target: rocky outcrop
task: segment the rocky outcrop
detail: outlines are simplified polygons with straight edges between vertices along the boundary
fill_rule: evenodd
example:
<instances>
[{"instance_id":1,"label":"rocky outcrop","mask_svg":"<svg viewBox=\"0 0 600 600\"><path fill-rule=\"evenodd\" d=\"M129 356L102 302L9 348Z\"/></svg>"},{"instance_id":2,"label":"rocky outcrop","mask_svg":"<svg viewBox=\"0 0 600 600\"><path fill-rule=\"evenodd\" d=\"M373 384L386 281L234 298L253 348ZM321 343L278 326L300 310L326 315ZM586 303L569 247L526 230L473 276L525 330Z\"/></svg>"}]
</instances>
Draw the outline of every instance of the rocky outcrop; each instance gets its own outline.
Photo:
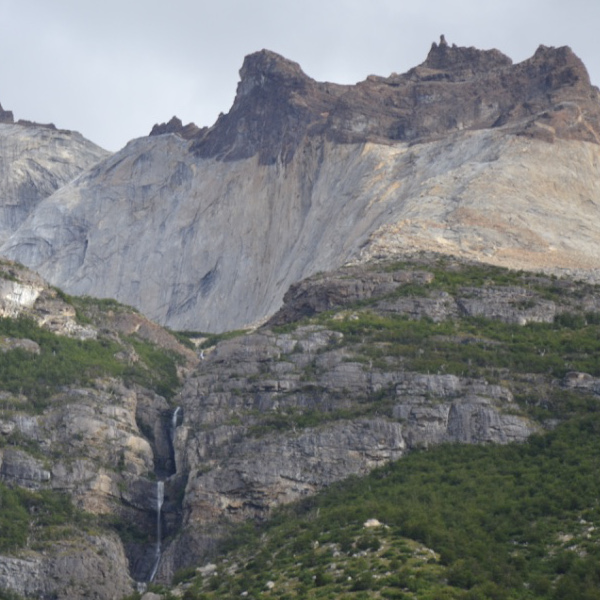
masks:
<instances>
[{"instance_id":1,"label":"rocky outcrop","mask_svg":"<svg viewBox=\"0 0 600 600\"><path fill-rule=\"evenodd\" d=\"M296 328L292 333L275 333L268 329L222 342L200 362L178 397L185 417L175 437L177 473L186 480L181 532L166 549L159 573L162 578L211 554L232 523L245 519L266 519L273 507L302 498L351 475L361 475L412 450L446 442L473 443L505 443L524 440L538 427L520 412L508 388L477 379L443 374L420 374L401 369L389 358L389 368L365 364L359 357L359 344L346 341L341 333L310 324ZM409 270L372 274L361 279L343 269L331 288L337 299L347 300L347 288L362 300L369 291L381 296L410 281ZM323 303L323 276L318 276L314 298ZM413 280L432 282L431 273L416 269ZM331 309L327 302L318 305Z\"/></svg>"},{"instance_id":2,"label":"rocky outcrop","mask_svg":"<svg viewBox=\"0 0 600 600\"><path fill-rule=\"evenodd\" d=\"M335 103L350 87L317 82L305 75L298 64L266 49L246 57L242 66L235 101L228 114L221 115L213 127L199 135L197 140L191 147L191 151L199 157L208 158L215 157L220 160L239 160L258 155L258 162L262 165L274 164L280 161L287 164L291 161L307 133L311 128L322 134L329 112Z\"/></svg>"},{"instance_id":3,"label":"rocky outcrop","mask_svg":"<svg viewBox=\"0 0 600 600\"><path fill-rule=\"evenodd\" d=\"M433 281L434 276L432 272L401 268L388 272L380 272L367 268L348 267L343 270L320 274L312 278L308 278L291 286L284 296L284 305L269 321L269 325L280 325L332 309L391 294L405 286L417 285L426 286Z\"/></svg>"},{"instance_id":4,"label":"rocky outcrop","mask_svg":"<svg viewBox=\"0 0 600 600\"><path fill-rule=\"evenodd\" d=\"M0 123L10 124L14 123L14 117L12 111L8 111L3 109L1 105L0 106Z\"/></svg>"},{"instance_id":5,"label":"rocky outcrop","mask_svg":"<svg viewBox=\"0 0 600 600\"><path fill-rule=\"evenodd\" d=\"M329 139L343 143L417 141L423 142L454 131L512 125L516 133L552 140L556 137L599 142L600 126L599 96L597 90L592 90L586 68L568 47L554 48L540 46L532 58L517 65L497 50L485 51L448 45L443 37L439 45L434 43L425 62L403 75L394 74L388 78L372 76L352 87L317 82L305 75L298 64L265 50L246 57L240 73L240 80L235 101L229 113L221 116L212 129L197 133L197 141L191 149L200 156L231 160L237 160L258 154L260 163L290 162L305 136L325 135Z\"/></svg>"},{"instance_id":6,"label":"rocky outcrop","mask_svg":"<svg viewBox=\"0 0 600 600\"><path fill-rule=\"evenodd\" d=\"M51 398L48 407L40 415L30 415L18 410L3 414L0 423L0 480L6 484L34 490L52 490L68 494L77 507L95 515L104 515L138 533L139 539L130 541L117 552L103 558L101 562L107 565L116 560L113 568L125 574L131 594L132 577L140 581L146 580L152 563L156 517L155 494L155 469L169 460L169 450L160 438L168 436L168 424L172 410L164 399L146 390L127 390L119 380L97 380L95 387L69 388ZM160 434L149 439L140 431L137 420L138 403L147 409L151 406L158 419L154 424ZM68 579L54 585L68 589ZM60 581L62 573L53 573L52 578ZM78 553L74 552L70 562L75 564ZM53 564L46 564L45 569L50 572ZM88 568L83 564L74 570ZM89 561L84 552L82 561ZM59 595L61 599L75 596ZM107 567L103 566L100 572L106 572Z\"/></svg>"},{"instance_id":7,"label":"rocky outcrop","mask_svg":"<svg viewBox=\"0 0 600 600\"><path fill-rule=\"evenodd\" d=\"M169 122L154 125L149 135L152 136L168 134L176 134L185 139L190 139L202 134L208 128L198 128L194 123L190 123L184 126L181 120L174 115Z\"/></svg>"},{"instance_id":8,"label":"rocky outcrop","mask_svg":"<svg viewBox=\"0 0 600 600\"><path fill-rule=\"evenodd\" d=\"M322 273L291 286L284 298L284 305L267 323L272 326L283 325L330 310L355 306L362 302L368 302L372 309L382 314L402 314L414 319L426 318L439 322L450 318L475 317L498 320L508 324L552 323L556 316L566 312L580 314L596 311L600 308L594 289L579 285L575 295L567 280L562 281L540 274L530 275L519 285L498 285L490 281L481 287L459 286L449 293L438 280L443 278L444 270L452 271L463 268L456 262L442 260L441 266L435 266L441 256L430 256L410 259L416 262L413 268L394 267L383 261L378 268L370 264L348 266L337 271Z\"/></svg>"},{"instance_id":9,"label":"rocky outcrop","mask_svg":"<svg viewBox=\"0 0 600 600\"><path fill-rule=\"evenodd\" d=\"M57 542L43 552L28 551L21 557L12 557L0 556L0 589L9 590L28 598L56 598L62 600L77 600L84 597L99 600L119 598L132 593L133 584L126 567L127 563L120 541L115 537L87 536L81 539L74 539L67 542Z\"/></svg>"},{"instance_id":10,"label":"rocky outcrop","mask_svg":"<svg viewBox=\"0 0 600 600\"><path fill-rule=\"evenodd\" d=\"M0 556L0 589L7 588L28 596L68 600L85 597L104 599L121 597L133 593L134 580L147 582L155 555L156 505L156 476L165 477L173 473L173 456L170 438L173 408L156 392L116 376L103 376L102 358L97 357L98 364L92 367L95 377L86 376L37 392L25 388L22 393L0 389L0 480L3 484L36 492L53 492L68 495L77 508L97 516L100 520L94 529L76 523L53 534L52 542L44 545L37 537L37 528L32 526L27 548L17 548L8 556ZM0 316L6 319L29 318L45 331L38 342L18 336L19 332L34 331L29 324L22 328L15 324L13 336L0 337L0 353L26 352L50 365L43 377L51 383L58 377L51 367L60 368L61 363L48 362L48 354L61 355L62 347L56 336L73 337L83 353L90 342L113 348L114 359L130 366L144 361L136 351L136 341L150 342L153 348L180 355L180 374L197 362L194 352L180 344L174 336L130 309L111 301L107 306L89 299L80 301L76 308L71 299L47 284L41 277L14 263L3 262L0 267ZM112 522L115 530L128 532L122 541L103 523ZM171 487L168 494L176 494L176 489Z\"/></svg>"}]
</instances>

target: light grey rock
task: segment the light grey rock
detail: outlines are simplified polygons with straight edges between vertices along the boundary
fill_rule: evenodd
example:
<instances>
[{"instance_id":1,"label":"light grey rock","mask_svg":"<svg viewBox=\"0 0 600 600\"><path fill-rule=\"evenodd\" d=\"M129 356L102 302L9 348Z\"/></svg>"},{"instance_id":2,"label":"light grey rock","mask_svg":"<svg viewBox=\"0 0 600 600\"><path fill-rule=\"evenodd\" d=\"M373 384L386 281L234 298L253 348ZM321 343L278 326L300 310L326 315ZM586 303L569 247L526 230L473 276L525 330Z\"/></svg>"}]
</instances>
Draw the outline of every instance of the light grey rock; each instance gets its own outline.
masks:
<instances>
[{"instance_id":1,"label":"light grey rock","mask_svg":"<svg viewBox=\"0 0 600 600\"><path fill-rule=\"evenodd\" d=\"M0 352L6 352L17 349L37 355L39 355L40 351L39 344L29 339L17 338L9 338L5 337L5 338L0 339Z\"/></svg>"},{"instance_id":2,"label":"light grey rock","mask_svg":"<svg viewBox=\"0 0 600 600\"><path fill-rule=\"evenodd\" d=\"M0 479L5 482L30 489L38 489L51 480L51 474L42 461L34 458L26 453L18 449L4 448L0 453Z\"/></svg>"},{"instance_id":3,"label":"light grey rock","mask_svg":"<svg viewBox=\"0 0 600 600\"><path fill-rule=\"evenodd\" d=\"M425 317L429 318L435 322L439 322L449 318L454 318L459 316L459 307L454 297L445 292L437 293L434 290L429 297L418 298L399 298L392 301L382 301L377 303L377 310L382 313L403 314L411 318L416 319Z\"/></svg>"},{"instance_id":4,"label":"light grey rock","mask_svg":"<svg viewBox=\"0 0 600 600\"><path fill-rule=\"evenodd\" d=\"M120 542L115 536L87 536L64 542L58 542L42 552L27 551L23 557L0 556L0 589L8 589L28 598L56 598L56 600L79 600L83 598L98 600L116 600L134 592L133 582L127 571L127 561Z\"/></svg>"},{"instance_id":5,"label":"light grey rock","mask_svg":"<svg viewBox=\"0 0 600 600\"><path fill-rule=\"evenodd\" d=\"M84 138L78 133L58 130L45 127L27 126L0 123L0 240L4 241L7 236L14 232L41 200L49 196L109 153Z\"/></svg>"},{"instance_id":6,"label":"light grey rock","mask_svg":"<svg viewBox=\"0 0 600 600\"><path fill-rule=\"evenodd\" d=\"M534 293L522 288L508 286L503 288L466 288L462 290L457 302L460 312L466 316L481 317L498 320L509 323L524 325L531 322L552 323L558 311L555 302L537 297Z\"/></svg>"},{"instance_id":7,"label":"light grey rock","mask_svg":"<svg viewBox=\"0 0 600 600\"><path fill-rule=\"evenodd\" d=\"M235 519L260 516L276 505L294 500L350 475L364 474L375 467L402 456L405 447L400 425L383 419L362 419L350 422L339 422L317 429L309 429L296 434L256 439L246 438L230 450L227 461L206 473L195 473L186 491L186 504L190 507L200 504L210 504L215 509L223 510ZM190 519L200 518L194 513Z\"/></svg>"},{"instance_id":8,"label":"light grey rock","mask_svg":"<svg viewBox=\"0 0 600 600\"><path fill-rule=\"evenodd\" d=\"M411 251L432 250L505 265L536 269L598 265L597 205L584 199L599 195L595 167L600 150L595 145L557 139L553 145L537 140L515 138L500 129L457 133L447 139L411 146L404 144L337 144L316 138L303 141L288 164L260 164L255 156L230 162L198 157L190 151L192 143L172 134L137 139L43 201L0 250L2 254L26 264L70 293L116 298L137 307L153 319L176 329L222 331L245 327L275 313L290 285L314 273L330 270L354 259L359 261ZM457 309L440 297L405 309L438 318ZM370 294L350 282L337 293ZM383 293L393 282L383 280L375 285ZM510 218L518 220L519 236Z\"/></svg>"},{"instance_id":9,"label":"light grey rock","mask_svg":"<svg viewBox=\"0 0 600 600\"><path fill-rule=\"evenodd\" d=\"M504 414L498 410L488 398L468 397L449 403L429 404L417 401L405 404L399 404L394 407L393 415L405 424L404 434L407 447L412 448L428 447L445 442L472 443L505 443L523 441L538 429L533 423L518 415Z\"/></svg>"},{"instance_id":10,"label":"light grey rock","mask_svg":"<svg viewBox=\"0 0 600 600\"><path fill-rule=\"evenodd\" d=\"M0 589L6 589L11 590L25 597L35 597L45 592L43 587L44 571L42 558L37 556L34 558L22 559L5 556L0 556Z\"/></svg>"},{"instance_id":11,"label":"light grey rock","mask_svg":"<svg viewBox=\"0 0 600 600\"><path fill-rule=\"evenodd\" d=\"M187 463L191 468L184 498L184 522L181 535L166 550L158 575L165 576L195 560L200 560L210 552L225 522L237 522L248 519L265 519L274 507L311 495L328 485L352 475L364 475L374 468L401 457L405 451L405 442L402 435L402 425L382 418L366 418L352 421L337 421L321 427L258 438L247 436L227 436L221 449L221 458L194 463L188 458ZM218 448L212 450L206 449L206 455L220 453Z\"/></svg>"},{"instance_id":12,"label":"light grey rock","mask_svg":"<svg viewBox=\"0 0 600 600\"><path fill-rule=\"evenodd\" d=\"M17 264L0 262L0 317L16 318L23 315L34 319L39 326L57 334L80 339L94 339L98 336L96 328L90 325L83 325L77 321L75 308L60 297L57 291L49 286L39 275ZM2 346L11 349L11 345L4 342ZM35 352L35 347L30 344L29 349Z\"/></svg>"},{"instance_id":13,"label":"light grey rock","mask_svg":"<svg viewBox=\"0 0 600 600\"><path fill-rule=\"evenodd\" d=\"M29 282L13 281L8 279L0 278L0 315L4 317L16 318L24 309L32 308L44 287L40 277L36 282Z\"/></svg>"},{"instance_id":14,"label":"light grey rock","mask_svg":"<svg viewBox=\"0 0 600 600\"><path fill-rule=\"evenodd\" d=\"M600 395L600 378L594 377L587 373L577 372L568 372L562 380L562 385L568 389L572 389L589 391L597 395Z\"/></svg>"}]
</instances>

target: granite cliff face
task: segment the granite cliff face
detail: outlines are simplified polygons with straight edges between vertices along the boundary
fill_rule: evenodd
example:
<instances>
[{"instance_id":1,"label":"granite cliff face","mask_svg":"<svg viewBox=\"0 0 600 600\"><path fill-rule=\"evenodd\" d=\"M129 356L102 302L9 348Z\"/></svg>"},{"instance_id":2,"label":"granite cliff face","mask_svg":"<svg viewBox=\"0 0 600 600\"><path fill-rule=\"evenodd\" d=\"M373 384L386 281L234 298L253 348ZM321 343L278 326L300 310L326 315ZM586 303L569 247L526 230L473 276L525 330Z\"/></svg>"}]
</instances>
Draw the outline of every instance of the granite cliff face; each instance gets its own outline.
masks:
<instances>
[{"instance_id":1,"label":"granite cliff face","mask_svg":"<svg viewBox=\"0 0 600 600\"><path fill-rule=\"evenodd\" d=\"M453 47L443 41L433 46L425 62L402 75L371 77L351 87L315 82L297 64L265 50L245 58L234 105L210 129L182 124L177 118L154 128L151 137L135 140L44 200L0 250L4 255L28 265L71 293L113 297L139 308L152 319L178 329L225 331L260 321L277 311L288 286L314 273L344 264L422 248L518 268L583 269L592 274L600 258L598 223L600 102L582 63L569 49L540 47L533 57L516 65L499 52Z\"/></svg>"},{"instance_id":2,"label":"granite cliff face","mask_svg":"<svg viewBox=\"0 0 600 600\"><path fill-rule=\"evenodd\" d=\"M40 202L97 162L109 154L77 133L59 130L53 127L36 124L13 123L12 112L0 110L0 240L4 240L15 231Z\"/></svg>"}]
</instances>

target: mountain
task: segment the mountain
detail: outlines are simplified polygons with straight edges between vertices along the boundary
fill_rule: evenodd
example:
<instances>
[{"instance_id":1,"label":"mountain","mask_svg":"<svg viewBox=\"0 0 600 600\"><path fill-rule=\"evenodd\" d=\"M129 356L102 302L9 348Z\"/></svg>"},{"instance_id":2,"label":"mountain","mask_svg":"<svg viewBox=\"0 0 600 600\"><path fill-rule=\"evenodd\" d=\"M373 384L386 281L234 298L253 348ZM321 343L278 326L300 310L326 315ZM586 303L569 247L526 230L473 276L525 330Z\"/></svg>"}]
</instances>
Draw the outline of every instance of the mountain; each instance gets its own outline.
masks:
<instances>
[{"instance_id":1,"label":"mountain","mask_svg":"<svg viewBox=\"0 0 600 600\"><path fill-rule=\"evenodd\" d=\"M454 47L441 40L421 65L401 75L372 76L353 86L315 82L295 63L266 50L245 58L233 107L210 128L185 127L176 118L153 129L153 135L135 140L41 202L0 250L3 255L27 265L70 293L112 297L138 308L150 318L173 328L217 332L241 328L264 320L277 311L289 286L305 277L353 262L422 248L516 268L585 270L579 274L594 276L598 260L598 181L600 112L599 91L591 85L585 67L569 48L540 47L530 59L515 65L500 52Z\"/></svg>"},{"instance_id":2,"label":"mountain","mask_svg":"<svg viewBox=\"0 0 600 600\"><path fill-rule=\"evenodd\" d=\"M76 134L33 123L15 123L11 112L0 109L5 171L3 198L20 211L8 225L2 252L21 261L0 260L0 598L124 598L333 597L547 598L592 597L597 589L598 401L600 393L600 288L596 285L597 241L599 97L579 59L567 48L539 48L532 58L516 65L499 52L449 46L442 37L423 64L402 75L370 78L352 87L315 82L294 63L265 50L245 58L234 106L209 129L183 124L175 117L111 156Z\"/></svg>"}]
</instances>

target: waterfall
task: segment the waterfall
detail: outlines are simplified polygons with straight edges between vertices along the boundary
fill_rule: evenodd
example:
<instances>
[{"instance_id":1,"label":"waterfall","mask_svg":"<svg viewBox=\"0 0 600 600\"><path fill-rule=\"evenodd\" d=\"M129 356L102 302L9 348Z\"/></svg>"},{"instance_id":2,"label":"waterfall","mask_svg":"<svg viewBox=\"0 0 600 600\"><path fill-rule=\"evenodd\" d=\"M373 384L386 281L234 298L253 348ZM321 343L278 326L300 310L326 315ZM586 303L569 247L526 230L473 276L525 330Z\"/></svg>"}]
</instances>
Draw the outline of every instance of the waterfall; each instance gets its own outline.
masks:
<instances>
[{"instance_id":1,"label":"waterfall","mask_svg":"<svg viewBox=\"0 0 600 600\"><path fill-rule=\"evenodd\" d=\"M156 491L156 511L157 515L156 528L156 540L155 561L149 580L152 583L157 572L161 557L161 544L162 538L161 515L162 506L164 501L164 481L158 481Z\"/></svg>"},{"instance_id":2,"label":"waterfall","mask_svg":"<svg viewBox=\"0 0 600 600\"><path fill-rule=\"evenodd\" d=\"M159 567L162 554L162 508L164 500L164 481L157 481L156 486L156 543L155 547L154 562L148 582L152 582L156 575ZM174 445L175 435L182 413L181 407L176 407L171 415L169 431L168 431L171 448L172 464L175 465L175 456Z\"/></svg>"},{"instance_id":3,"label":"waterfall","mask_svg":"<svg viewBox=\"0 0 600 600\"><path fill-rule=\"evenodd\" d=\"M173 445L175 437L175 432L177 428L178 424L178 419L179 415L181 412L181 407L177 406L174 410L171 419L171 427L170 431L171 437L171 442Z\"/></svg>"},{"instance_id":4,"label":"waterfall","mask_svg":"<svg viewBox=\"0 0 600 600\"><path fill-rule=\"evenodd\" d=\"M182 409L178 405L174 410L171 416L170 426L169 430L170 452L170 456L172 463L172 470L170 474L171 475L175 474L177 467L176 463L175 446L175 442L176 430L179 424L179 421L182 415Z\"/></svg>"}]
</instances>

